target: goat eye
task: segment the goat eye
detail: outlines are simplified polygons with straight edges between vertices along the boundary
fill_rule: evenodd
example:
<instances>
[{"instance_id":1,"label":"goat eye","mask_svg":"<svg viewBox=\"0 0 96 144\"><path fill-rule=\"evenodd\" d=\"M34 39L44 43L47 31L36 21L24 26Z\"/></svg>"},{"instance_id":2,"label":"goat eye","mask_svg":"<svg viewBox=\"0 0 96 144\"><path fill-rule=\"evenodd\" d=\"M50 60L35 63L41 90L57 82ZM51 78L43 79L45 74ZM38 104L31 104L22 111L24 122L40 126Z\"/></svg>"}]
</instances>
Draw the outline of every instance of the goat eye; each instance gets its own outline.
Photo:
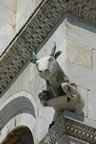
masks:
<instances>
[{"instance_id":1,"label":"goat eye","mask_svg":"<svg viewBox=\"0 0 96 144\"><path fill-rule=\"evenodd\" d=\"M49 69L46 69L46 72L49 72Z\"/></svg>"},{"instance_id":2,"label":"goat eye","mask_svg":"<svg viewBox=\"0 0 96 144\"><path fill-rule=\"evenodd\" d=\"M53 60L52 56L49 60L49 62L52 62Z\"/></svg>"}]
</instances>

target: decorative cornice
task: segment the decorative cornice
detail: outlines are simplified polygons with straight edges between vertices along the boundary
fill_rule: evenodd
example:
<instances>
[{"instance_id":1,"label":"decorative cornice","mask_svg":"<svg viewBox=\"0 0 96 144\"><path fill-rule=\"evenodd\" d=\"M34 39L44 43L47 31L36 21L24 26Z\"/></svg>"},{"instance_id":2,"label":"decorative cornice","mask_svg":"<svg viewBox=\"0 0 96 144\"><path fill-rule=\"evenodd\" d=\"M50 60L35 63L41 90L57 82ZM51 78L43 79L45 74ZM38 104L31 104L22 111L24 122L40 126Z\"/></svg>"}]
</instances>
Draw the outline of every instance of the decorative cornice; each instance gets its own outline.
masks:
<instances>
[{"instance_id":1,"label":"decorative cornice","mask_svg":"<svg viewBox=\"0 0 96 144\"><path fill-rule=\"evenodd\" d=\"M43 4L35 15L35 16L31 18L30 22L26 28L21 34L20 36L10 49L9 49L3 57L0 62L0 96L2 96L6 89L11 85L14 78L18 74L24 69L24 65L25 66L30 62L32 54L33 48L35 52L38 52L42 46L46 41L52 34L54 31L59 25L63 20L66 15L65 14L67 13L73 15L91 22L96 23L96 2L93 0L45 0Z\"/></svg>"},{"instance_id":2,"label":"decorative cornice","mask_svg":"<svg viewBox=\"0 0 96 144\"><path fill-rule=\"evenodd\" d=\"M87 142L91 143L92 144L96 144L96 129L91 127L92 126L87 125L84 123L78 120L71 118L67 116L63 113L63 114L55 124L49 130L47 134L39 143L40 144L54 144L65 134L81 140Z\"/></svg>"}]
</instances>

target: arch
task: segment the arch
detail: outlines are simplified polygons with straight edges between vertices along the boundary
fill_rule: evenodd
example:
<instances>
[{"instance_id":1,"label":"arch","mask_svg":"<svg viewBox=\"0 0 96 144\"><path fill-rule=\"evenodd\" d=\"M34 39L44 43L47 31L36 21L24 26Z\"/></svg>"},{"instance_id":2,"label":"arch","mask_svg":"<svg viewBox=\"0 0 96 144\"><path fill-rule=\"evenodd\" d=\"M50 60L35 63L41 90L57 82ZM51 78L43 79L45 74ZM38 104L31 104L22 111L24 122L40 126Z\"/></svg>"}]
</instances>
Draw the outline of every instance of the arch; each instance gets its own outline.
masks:
<instances>
[{"instance_id":1,"label":"arch","mask_svg":"<svg viewBox=\"0 0 96 144\"><path fill-rule=\"evenodd\" d=\"M30 113L36 120L36 111L34 107L35 102L32 101L32 94L31 97L31 101L30 98L27 96L30 96L30 94L26 92L22 91L24 92L21 92L17 93L10 98L4 103L2 105L2 109L0 109L0 129L1 129L5 126L7 122L15 116L21 113Z\"/></svg>"},{"instance_id":2,"label":"arch","mask_svg":"<svg viewBox=\"0 0 96 144\"><path fill-rule=\"evenodd\" d=\"M33 137L31 131L30 132L29 128L25 127L21 126L23 127L18 127L11 131L6 137L3 141L2 144L34 144Z\"/></svg>"},{"instance_id":3,"label":"arch","mask_svg":"<svg viewBox=\"0 0 96 144\"><path fill-rule=\"evenodd\" d=\"M23 113L29 113L35 118L36 118L35 111L33 106L29 99L23 96L18 97L20 98L16 98L11 101L6 105L5 106L0 112L0 119L2 122L1 126L0 124L0 129L2 129L9 120L10 120L17 115Z\"/></svg>"},{"instance_id":4,"label":"arch","mask_svg":"<svg viewBox=\"0 0 96 144\"><path fill-rule=\"evenodd\" d=\"M8 133L9 133L15 128L19 126L21 127L22 125L29 128L33 135L35 135L35 132L33 132L34 127L36 122L37 112L38 114L37 109L35 101L33 97L30 93L24 91L20 91L22 92L19 92L13 95L6 100L0 107L0 129L1 131L0 142L2 142Z\"/></svg>"}]
</instances>

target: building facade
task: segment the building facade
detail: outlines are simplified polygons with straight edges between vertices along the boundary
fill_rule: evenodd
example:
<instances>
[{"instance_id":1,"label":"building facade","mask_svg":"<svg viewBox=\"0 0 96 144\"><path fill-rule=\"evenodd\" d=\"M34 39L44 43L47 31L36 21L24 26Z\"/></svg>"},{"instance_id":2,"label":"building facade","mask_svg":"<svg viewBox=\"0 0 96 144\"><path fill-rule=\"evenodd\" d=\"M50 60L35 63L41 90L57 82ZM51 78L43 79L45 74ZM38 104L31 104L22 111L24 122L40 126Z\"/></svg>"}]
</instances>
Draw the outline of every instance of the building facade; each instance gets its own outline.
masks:
<instances>
[{"instance_id":1,"label":"building facade","mask_svg":"<svg viewBox=\"0 0 96 144\"><path fill-rule=\"evenodd\" d=\"M18 1L14 0L14 2L10 0L8 1L3 0L0 7L2 12L0 17L1 21L0 48L0 112L0 143L3 144L69 144L85 144L89 143L96 144L96 114L95 110L96 106L95 101L96 87L95 89L96 81L95 77L96 73L96 47L95 49L96 41L96 14L96 2L93 0L86 1L80 0L45 0L41 1L34 0ZM84 101L84 106L81 113L81 108L76 112L71 112L66 109L62 111L58 111L60 116L55 117L56 112L54 108L55 106L58 107L62 104L63 105L62 99L59 104L56 100L52 100L53 107L48 106L44 107L41 103L38 95L40 91L45 85L45 80L41 79L39 75L35 65L31 62L32 58L32 54L33 50L37 54L38 58L49 55L53 46L54 40L56 43L57 52L59 49L63 53L58 57L57 61L63 70L67 75L71 81L76 84L81 96ZM54 125L49 129L50 125L54 119L56 120Z\"/></svg>"}]
</instances>

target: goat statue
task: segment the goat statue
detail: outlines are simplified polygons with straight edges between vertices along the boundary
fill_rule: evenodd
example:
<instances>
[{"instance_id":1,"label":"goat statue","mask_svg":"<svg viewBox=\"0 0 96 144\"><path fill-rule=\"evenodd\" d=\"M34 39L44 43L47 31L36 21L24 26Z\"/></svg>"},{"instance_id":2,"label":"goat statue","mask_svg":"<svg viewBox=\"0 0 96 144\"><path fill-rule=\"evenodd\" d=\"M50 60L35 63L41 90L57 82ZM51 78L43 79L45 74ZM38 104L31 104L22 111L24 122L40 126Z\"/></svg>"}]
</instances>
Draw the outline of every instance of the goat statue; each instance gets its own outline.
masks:
<instances>
[{"instance_id":1,"label":"goat statue","mask_svg":"<svg viewBox=\"0 0 96 144\"><path fill-rule=\"evenodd\" d=\"M39 97L41 102L43 106L47 106L49 105L48 101L59 97L64 97L64 108L61 110L67 110L74 111L79 107L82 102L82 99L80 94L77 88L77 86L76 84L71 82L68 77L62 69L56 60L58 57L62 52L61 51L57 51L56 53L56 43L54 43L54 46L51 52L50 56L45 56L39 59L37 57L35 53L33 51L32 62L32 63L36 64L37 69L40 76L42 78L46 81L46 89L39 93Z\"/></svg>"}]
</instances>

